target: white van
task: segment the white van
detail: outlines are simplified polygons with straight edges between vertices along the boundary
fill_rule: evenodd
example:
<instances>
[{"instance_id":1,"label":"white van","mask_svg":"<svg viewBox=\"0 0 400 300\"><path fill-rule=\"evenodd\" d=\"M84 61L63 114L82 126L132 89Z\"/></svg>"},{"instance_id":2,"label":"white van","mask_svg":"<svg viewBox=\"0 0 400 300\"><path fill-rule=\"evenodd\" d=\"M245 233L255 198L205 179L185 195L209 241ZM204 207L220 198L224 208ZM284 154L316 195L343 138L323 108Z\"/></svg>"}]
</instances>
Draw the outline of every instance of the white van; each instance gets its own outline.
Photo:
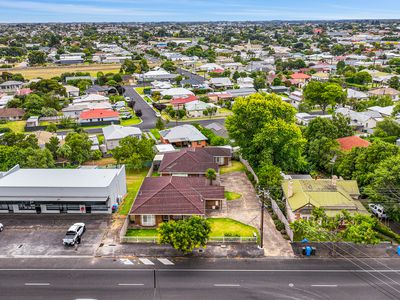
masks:
<instances>
[{"instance_id":1,"label":"white van","mask_svg":"<svg viewBox=\"0 0 400 300\"><path fill-rule=\"evenodd\" d=\"M387 219L388 217L385 212L383 206L379 204L375 204L371 203L370 205L369 203L369 207L374 215L378 218L381 219Z\"/></svg>"}]
</instances>

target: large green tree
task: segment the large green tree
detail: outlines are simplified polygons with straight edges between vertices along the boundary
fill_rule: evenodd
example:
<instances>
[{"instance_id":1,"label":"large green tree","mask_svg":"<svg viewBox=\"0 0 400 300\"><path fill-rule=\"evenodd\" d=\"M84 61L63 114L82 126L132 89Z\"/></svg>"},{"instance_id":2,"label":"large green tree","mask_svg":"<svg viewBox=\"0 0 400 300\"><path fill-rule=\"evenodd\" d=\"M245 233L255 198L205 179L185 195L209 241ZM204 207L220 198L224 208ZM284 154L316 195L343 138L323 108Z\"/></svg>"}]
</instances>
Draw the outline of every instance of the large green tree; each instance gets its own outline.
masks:
<instances>
[{"instance_id":1,"label":"large green tree","mask_svg":"<svg viewBox=\"0 0 400 300\"><path fill-rule=\"evenodd\" d=\"M192 252L194 248L206 246L207 240L211 232L211 227L208 220L200 217L194 216L192 218L176 221L171 221L162 223L158 229L160 239L160 243L165 244L169 244L176 249L181 251L184 253L188 253Z\"/></svg>"},{"instance_id":2,"label":"large green tree","mask_svg":"<svg viewBox=\"0 0 400 300\"><path fill-rule=\"evenodd\" d=\"M116 160L118 164L126 164L127 168L138 170L143 168L145 162L151 161L154 157L154 149L153 151L154 142L151 140L145 138L139 139L138 138L129 136L121 140L118 147L114 148L111 152L113 156Z\"/></svg>"},{"instance_id":3,"label":"large green tree","mask_svg":"<svg viewBox=\"0 0 400 300\"><path fill-rule=\"evenodd\" d=\"M91 159L91 148L92 142L86 133L79 133L73 132L69 133L65 139L65 143L60 148L57 152L59 155L67 159L72 163L76 164L80 164L87 161Z\"/></svg>"},{"instance_id":4,"label":"large green tree","mask_svg":"<svg viewBox=\"0 0 400 300\"><path fill-rule=\"evenodd\" d=\"M327 82L312 81L307 84L304 90L304 97L305 101L314 106L317 105L321 108L322 111L325 115L326 108L330 105L335 106L333 105L345 103L344 102L346 98L346 93L341 87L341 86L335 83Z\"/></svg>"}]
</instances>

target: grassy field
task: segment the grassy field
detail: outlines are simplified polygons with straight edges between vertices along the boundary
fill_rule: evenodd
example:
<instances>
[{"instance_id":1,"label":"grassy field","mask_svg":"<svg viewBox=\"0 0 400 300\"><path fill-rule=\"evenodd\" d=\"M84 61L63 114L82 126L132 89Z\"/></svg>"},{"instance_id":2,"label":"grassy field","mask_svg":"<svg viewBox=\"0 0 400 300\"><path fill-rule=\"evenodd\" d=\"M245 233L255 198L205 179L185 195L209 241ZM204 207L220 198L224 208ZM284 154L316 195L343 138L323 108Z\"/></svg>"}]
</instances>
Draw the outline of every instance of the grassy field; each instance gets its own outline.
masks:
<instances>
[{"instance_id":1,"label":"grassy field","mask_svg":"<svg viewBox=\"0 0 400 300\"><path fill-rule=\"evenodd\" d=\"M241 162L236 161L232 161L230 166L224 166L220 168L220 174L232 173L233 172L243 172L247 169L246 168Z\"/></svg>"},{"instance_id":2,"label":"grassy field","mask_svg":"<svg viewBox=\"0 0 400 300\"><path fill-rule=\"evenodd\" d=\"M209 218L208 221L210 222L212 230L210 236L213 237L222 237L226 234L236 234L242 237L252 237L255 231L257 234L257 229L251 226L242 223L232 219L226 218Z\"/></svg>"},{"instance_id":3,"label":"grassy field","mask_svg":"<svg viewBox=\"0 0 400 300\"><path fill-rule=\"evenodd\" d=\"M120 68L120 64L93 64L91 65L85 65L63 66L39 67L19 69L17 68L7 70L7 72L14 73L19 73L23 75L25 79L32 79L40 77L46 79L54 77L59 76L63 73L72 72L89 72L92 76L96 76L97 72L110 73L118 73Z\"/></svg>"},{"instance_id":4,"label":"grassy field","mask_svg":"<svg viewBox=\"0 0 400 300\"><path fill-rule=\"evenodd\" d=\"M229 201L234 200L241 198L242 195L238 193L227 191L225 191L224 194L225 198Z\"/></svg>"},{"instance_id":5,"label":"grassy field","mask_svg":"<svg viewBox=\"0 0 400 300\"><path fill-rule=\"evenodd\" d=\"M26 121L11 121L13 122L8 122L4 124L0 124L0 128L10 128L13 132L17 133L21 133L24 132L24 128L25 128Z\"/></svg>"},{"instance_id":6,"label":"grassy field","mask_svg":"<svg viewBox=\"0 0 400 300\"><path fill-rule=\"evenodd\" d=\"M126 236L132 236L147 237L151 237L158 236L157 229L128 229L126 233Z\"/></svg>"},{"instance_id":7,"label":"grassy field","mask_svg":"<svg viewBox=\"0 0 400 300\"><path fill-rule=\"evenodd\" d=\"M149 170L146 169L139 171L131 171L127 170L126 174L126 178L128 189L128 194L125 198L123 202L121 204L119 208L119 213L122 215L127 215L129 212L138 191L144 179L148 172L148 171Z\"/></svg>"},{"instance_id":8,"label":"grassy field","mask_svg":"<svg viewBox=\"0 0 400 300\"><path fill-rule=\"evenodd\" d=\"M124 126L128 126L140 124L141 122L141 118L137 117L138 116L134 116L130 119L122 120L121 118L120 122L120 125Z\"/></svg>"},{"instance_id":9,"label":"grassy field","mask_svg":"<svg viewBox=\"0 0 400 300\"><path fill-rule=\"evenodd\" d=\"M160 135L158 129L154 128L155 129L151 129L150 131L154 136L157 140L159 140L161 136Z\"/></svg>"}]
</instances>

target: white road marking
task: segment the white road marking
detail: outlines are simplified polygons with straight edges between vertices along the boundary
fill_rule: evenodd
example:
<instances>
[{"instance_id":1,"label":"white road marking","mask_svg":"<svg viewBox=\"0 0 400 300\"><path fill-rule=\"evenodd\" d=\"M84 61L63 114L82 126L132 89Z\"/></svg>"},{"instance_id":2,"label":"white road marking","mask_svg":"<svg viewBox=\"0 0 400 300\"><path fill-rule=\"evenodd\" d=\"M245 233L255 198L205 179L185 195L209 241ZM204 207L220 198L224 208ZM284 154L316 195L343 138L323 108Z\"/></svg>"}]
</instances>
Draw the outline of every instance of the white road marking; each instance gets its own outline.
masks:
<instances>
[{"instance_id":1,"label":"white road marking","mask_svg":"<svg viewBox=\"0 0 400 300\"><path fill-rule=\"evenodd\" d=\"M165 265L174 265L174 263L168 259L164 258L158 258L156 259Z\"/></svg>"},{"instance_id":2,"label":"white road marking","mask_svg":"<svg viewBox=\"0 0 400 300\"><path fill-rule=\"evenodd\" d=\"M148 259L146 258L139 258L139 259L143 264L148 265L154 265L154 263Z\"/></svg>"},{"instance_id":3,"label":"white road marking","mask_svg":"<svg viewBox=\"0 0 400 300\"><path fill-rule=\"evenodd\" d=\"M49 283L25 283L25 286L48 286L51 284Z\"/></svg>"},{"instance_id":4,"label":"white road marking","mask_svg":"<svg viewBox=\"0 0 400 300\"><path fill-rule=\"evenodd\" d=\"M240 287L240 284L214 284L215 287Z\"/></svg>"},{"instance_id":5,"label":"white road marking","mask_svg":"<svg viewBox=\"0 0 400 300\"><path fill-rule=\"evenodd\" d=\"M294 287L294 284L293 283L289 283L289 287Z\"/></svg>"},{"instance_id":6,"label":"white road marking","mask_svg":"<svg viewBox=\"0 0 400 300\"><path fill-rule=\"evenodd\" d=\"M128 259L120 259L121 262L126 265L133 265L134 263Z\"/></svg>"},{"instance_id":7,"label":"white road marking","mask_svg":"<svg viewBox=\"0 0 400 300\"><path fill-rule=\"evenodd\" d=\"M317 285L311 285L311 287L336 287L339 285L329 285L319 284L321 285L315 284Z\"/></svg>"},{"instance_id":8,"label":"white road marking","mask_svg":"<svg viewBox=\"0 0 400 300\"><path fill-rule=\"evenodd\" d=\"M144 284L142 283L118 283L118 286L144 286Z\"/></svg>"}]
</instances>

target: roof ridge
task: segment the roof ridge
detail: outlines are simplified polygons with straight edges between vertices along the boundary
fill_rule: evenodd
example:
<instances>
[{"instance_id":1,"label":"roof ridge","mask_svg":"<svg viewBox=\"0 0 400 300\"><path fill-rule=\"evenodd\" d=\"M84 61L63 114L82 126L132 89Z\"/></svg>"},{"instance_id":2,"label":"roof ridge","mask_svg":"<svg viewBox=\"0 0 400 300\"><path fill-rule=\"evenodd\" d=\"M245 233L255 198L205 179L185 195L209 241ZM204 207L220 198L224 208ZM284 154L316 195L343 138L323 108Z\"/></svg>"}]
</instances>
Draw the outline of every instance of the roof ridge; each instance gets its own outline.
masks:
<instances>
[{"instance_id":1,"label":"roof ridge","mask_svg":"<svg viewBox=\"0 0 400 300\"><path fill-rule=\"evenodd\" d=\"M165 185L158 190L152 193L151 195L145 197L147 198L139 205L135 208L137 209L143 206L144 204L161 191L167 186L169 185L171 180L169 180ZM136 196L135 199L136 200L137 197L140 196L140 193L139 193L143 185L143 183L142 183ZM154 177L157 178L163 178L161 177ZM146 177L148 178L153 178L151 177ZM134 201L135 204L136 201ZM153 179L149 179L151 180ZM132 207L133 209L133 206Z\"/></svg>"},{"instance_id":2,"label":"roof ridge","mask_svg":"<svg viewBox=\"0 0 400 300\"><path fill-rule=\"evenodd\" d=\"M172 179L173 176L171 176L171 180L170 184L186 199L191 203L193 207L195 207L200 213L204 213L193 203L194 202L190 199L185 195L173 184ZM199 196L203 202L203 196L196 190L192 187L190 188L194 190L199 194L200 194Z\"/></svg>"}]
</instances>

